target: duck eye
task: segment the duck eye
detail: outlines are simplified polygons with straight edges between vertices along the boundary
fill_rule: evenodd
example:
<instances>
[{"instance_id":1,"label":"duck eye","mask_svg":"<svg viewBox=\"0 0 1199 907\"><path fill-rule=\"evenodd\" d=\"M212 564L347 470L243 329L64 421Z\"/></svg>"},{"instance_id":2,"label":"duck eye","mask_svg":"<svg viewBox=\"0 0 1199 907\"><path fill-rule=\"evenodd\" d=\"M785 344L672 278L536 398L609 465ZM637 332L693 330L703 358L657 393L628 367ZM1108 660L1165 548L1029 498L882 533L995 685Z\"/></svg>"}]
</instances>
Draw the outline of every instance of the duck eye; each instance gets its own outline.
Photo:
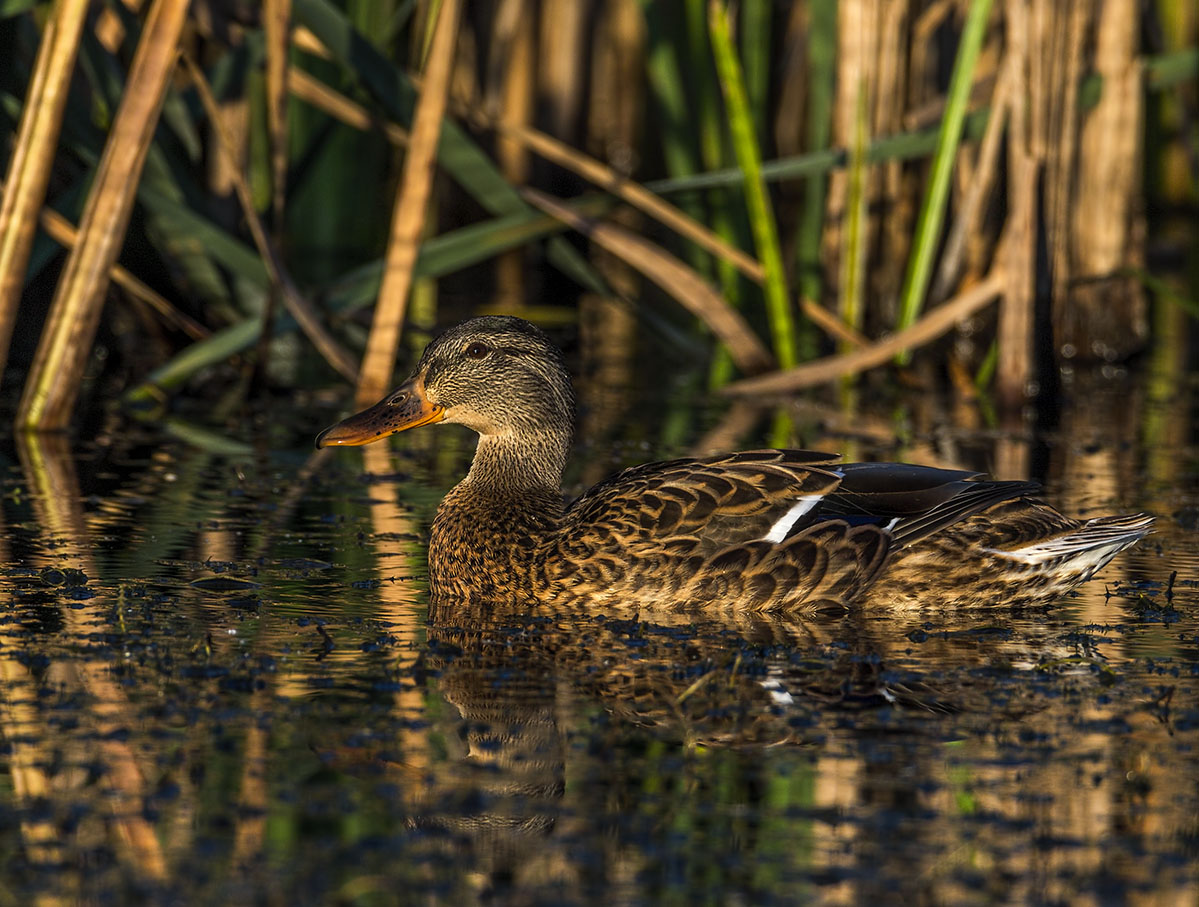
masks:
<instances>
[{"instance_id":1,"label":"duck eye","mask_svg":"<svg viewBox=\"0 0 1199 907\"><path fill-rule=\"evenodd\" d=\"M469 345L465 351L468 358L479 360L484 358L491 352L491 348L480 342L474 342Z\"/></svg>"}]
</instances>

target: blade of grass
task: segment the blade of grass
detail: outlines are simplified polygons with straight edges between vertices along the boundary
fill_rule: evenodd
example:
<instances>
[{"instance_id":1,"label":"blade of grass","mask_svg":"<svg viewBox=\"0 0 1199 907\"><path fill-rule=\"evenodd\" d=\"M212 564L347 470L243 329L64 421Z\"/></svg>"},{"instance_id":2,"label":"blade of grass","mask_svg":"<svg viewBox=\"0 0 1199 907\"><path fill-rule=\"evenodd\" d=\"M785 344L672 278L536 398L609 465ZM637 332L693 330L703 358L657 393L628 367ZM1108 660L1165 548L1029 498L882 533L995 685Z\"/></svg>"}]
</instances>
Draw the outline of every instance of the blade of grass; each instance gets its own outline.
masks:
<instances>
[{"instance_id":1,"label":"blade of grass","mask_svg":"<svg viewBox=\"0 0 1199 907\"><path fill-rule=\"evenodd\" d=\"M727 12L720 0L709 0L709 32L729 118L734 150L744 175L744 193L757 248L765 274L764 290L775 353L781 366L787 369L796 363L795 331L778 238L777 227L760 170L760 157L740 66L732 46Z\"/></svg>"},{"instance_id":2,"label":"blade of grass","mask_svg":"<svg viewBox=\"0 0 1199 907\"><path fill-rule=\"evenodd\" d=\"M386 253L383 280L357 385L355 401L363 407L384 395L391 381L395 357L429 204L454 55L460 6L458 0L442 0L436 17L421 94L416 110L399 190L396 196L390 237Z\"/></svg>"},{"instance_id":3,"label":"blade of grass","mask_svg":"<svg viewBox=\"0 0 1199 907\"><path fill-rule=\"evenodd\" d=\"M663 154L667 172L675 177L695 174L708 165L707 156L713 155L710 168L724 165L722 133L713 101L716 94L702 0L687 0L681 18L673 6L642 0L649 36L649 49L646 62L648 82L666 122L661 131ZM713 228L712 235L726 248L738 248L736 232L727 214L727 199L710 197L729 193L709 193L707 198L694 194L683 195L677 204L696 223L707 221ZM727 258L709 256L699 245L687 245L687 257L693 268L707 280L715 274L726 301L735 308L741 307L741 281ZM726 347L717 344L708 367L708 381L714 387L726 384L734 369ZM759 261L737 249L739 255L753 266L760 283L762 272ZM699 155L706 157L702 166Z\"/></svg>"},{"instance_id":4,"label":"blade of grass","mask_svg":"<svg viewBox=\"0 0 1199 907\"><path fill-rule=\"evenodd\" d=\"M582 233L648 277L704 322L729 349L738 368L750 375L772 366L772 357L738 312L730 307L702 278L678 259L655 244L620 227L583 218L556 200L534 190L526 189L524 195L530 202Z\"/></svg>"},{"instance_id":5,"label":"blade of grass","mask_svg":"<svg viewBox=\"0 0 1199 907\"><path fill-rule=\"evenodd\" d=\"M692 115L689 108L687 87L678 53L678 16L667 14L662 5L643 0L641 4L646 19L648 35L648 47L646 57L647 82L664 123L661 128L662 138L662 152L667 172L676 176L693 174L699 170L693 139ZM696 220L702 219L702 210L697 199L688 199L683 207L688 216ZM693 259L693 264L698 265L698 259Z\"/></svg>"},{"instance_id":6,"label":"blade of grass","mask_svg":"<svg viewBox=\"0 0 1199 907\"><path fill-rule=\"evenodd\" d=\"M824 150L762 162L760 173L766 183L794 179L808 178L848 165L848 150L841 148ZM866 157L869 163L892 160L901 161L924 157L936 148L939 136L939 128L909 131L879 138L871 142ZM687 177L657 180L644 184L651 191L665 195L679 192L738 185L744 181L744 173L739 167L729 167ZM990 113L989 109L982 108L966 116L962 135L968 140L976 140L983 135Z\"/></svg>"},{"instance_id":7,"label":"blade of grass","mask_svg":"<svg viewBox=\"0 0 1199 907\"><path fill-rule=\"evenodd\" d=\"M1006 123L1011 86L1014 78L1010 67L1005 66L999 71L991 101L991 110L996 113L990 118L979 149L977 170L961 203L956 217L946 236L939 267L930 291L933 301L948 295L961 270L967 247L967 240L977 232L985 207L984 202L989 196L997 174L1002 135Z\"/></svg>"},{"instance_id":8,"label":"blade of grass","mask_svg":"<svg viewBox=\"0 0 1199 907\"><path fill-rule=\"evenodd\" d=\"M210 332L202 325L180 311L167 300L119 264L115 263L110 270L110 278L131 295L143 301L160 314L167 323L198 340L209 336ZM69 221L48 206L40 212L39 222L43 230L64 248L70 249L77 243L78 232Z\"/></svg>"},{"instance_id":9,"label":"blade of grass","mask_svg":"<svg viewBox=\"0 0 1199 907\"><path fill-rule=\"evenodd\" d=\"M151 7L130 70L129 85L137 87L124 93L79 229L80 243L73 249L64 268L18 410L18 424L29 430L63 430L68 424L101 313L110 270L119 253L133 205L137 184L170 81L188 5L162 0L156 0Z\"/></svg>"},{"instance_id":10,"label":"blade of grass","mask_svg":"<svg viewBox=\"0 0 1199 907\"><path fill-rule=\"evenodd\" d=\"M422 246L416 266L417 276L436 277L461 269L537 238L565 230L560 220L527 208L520 212L448 233L427 242ZM215 333L211 337L191 345L149 375L144 383L130 390L122 399L136 406L162 397L164 392L177 387L202 368L209 367L243 351L252 345L261 327L259 320L252 317ZM376 298L383 268L381 260L356 269L335 282L327 298L328 308L344 314L359 309ZM174 212L181 224L192 224L194 230L206 230L206 241L224 239L230 252L254 267L244 272L247 280L265 288L268 282L266 270L252 252L208 222L185 209ZM602 214L612 201L604 195L572 202L572 209L588 216ZM285 312L274 327L277 335L296 329L296 322Z\"/></svg>"},{"instance_id":11,"label":"blade of grass","mask_svg":"<svg viewBox=\"0 0 1199 907\"><path fill-rule=\"evenodd\" d=\"M260 319L252 317L216 332L206 339L190 345L154 371L140 384L125 393L122 399L125 404L137 407L165 398L166 392L179 386L200 370L226 360L251 347L262 332ZM275 328L277 333L295 329L295 322L287 315L276 320Z\"/></svg>"},{"instance_id":12,"label":"blade of grass","mask_svg":"<svg viewBox=\"0 0 1199 907\"><path fill-rule=\"evenodd\" d=\"M81 34L89 5L87 0L63 0L55 8L45 27L3 186L7 187L0 202L0 375L6 362L30 256L36 235L38 214L46 196Z\"/></svg>"},{"instance_id":13,"label":"blade of grass","mask_svg":"<svg viewBox=\"0 0 1199 907\"><path fill-rule=\"evenodd\" d=\"M945 113L939 131L927 189L918 219L912 249L901 295L897 329L902 331L914 323L922 307L932 273L932 266L944 219L951 174L961 136L974 70L985 35L992 0L973 0L964 27L951 77ZM901 365L909 360L905 353L898 358Z\"/></svg>"}]
</instances>

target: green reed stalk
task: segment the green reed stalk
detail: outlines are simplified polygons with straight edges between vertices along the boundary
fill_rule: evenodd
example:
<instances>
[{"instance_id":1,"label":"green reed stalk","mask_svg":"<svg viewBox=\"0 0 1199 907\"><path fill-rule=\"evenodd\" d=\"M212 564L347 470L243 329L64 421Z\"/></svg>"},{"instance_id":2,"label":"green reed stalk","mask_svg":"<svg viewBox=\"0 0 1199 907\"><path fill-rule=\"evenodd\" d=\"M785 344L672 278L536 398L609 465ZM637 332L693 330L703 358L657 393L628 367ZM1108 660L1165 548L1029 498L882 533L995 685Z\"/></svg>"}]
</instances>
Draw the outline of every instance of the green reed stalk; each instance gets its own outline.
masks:
<instances>
[{"instance_id":1,"label":"green reed stalk","mask_svg":"<svg viewBox=\"0 0 1199 907\"><path fill-rule=\"evenodd\" d=\"M952 170L960 140L976 63L985 35L992 0L974 0L970 7L951 77L946 106L934 153L928 187L919 216L909 264L901 294L900 309L896 330L902 330L914 324L922 306L932 274L932 265L944 220ZM895 358L902 364L908 361L910 353L903 353Z\"/></svg>"},{"instance_id":2,"label":"green reed stalk","mask_svg":"<svg viewBox=\"0 0 1199 907\"><path fill-rule=\"evenodd\" d=\"M764 289L775 354L781 367L788 368L797 363L794 322L791 311L776 224L761 174L761 161L740 64L732 46L727 12L720 0L711 0L709 7L709 29L713 52L725 100L734 150L744 177L744 192L752 229L765 274Z\"/></svg>"},{"instance_id":3,"label":"green reed stalk","mask_svg":"<svg viewBox=\"0 0 1199 907\"><path fill-rule=\"evenodd\" d=\"M997 341L992 341L974 377L974 386L981 392L990 386L998 366L999 350Z\"/></svg>"},{"instance_id":4,"label":"green reed stalk","mask_svg":"<svg viewBox=\"0 0 1199 907\"><path fill-rule=\"evenodd\" d=\"M716 78L710 65L711 57L705 0L687 0L684 9L685 33L696 100L696 114L700 155L703 167L709 171L725 167L729 162ZM747 248L751 239L744 218L739 218L732 205L733 194L722 189L706 193L711 227L722 239L739 248ZM742 309L747 298L758 291L743 280L731 263L718 258L715 263L720 290L727 302L735 309ZM735 370L729 350L722 344L716 348L709 364L708 385L712 390L725 386L733 379ZM740 185L740 178L729 185Z\"/></svg>"},{"instance_id":5,"label":"green reed stalk","mask_svg":"<svg viewBox=\"0 0 1199 907\"><path fill-rule=\"evenodd\" d=\"M772 64L770 53L771 49L771 3L766 0L741 0L738 35L748 103L758 145L762 146L766 140L766 115L769 93L769 80Z\"/></svg>"},{"instance_id":6,"label":"green reed stalk","mask_svg":"<svg viewBox=\"0 0 1199 907\"><path fill-rule=\"evenodd\" d=\"M808 101L806 132L808 147L811 152L825 151L830 143L834 88L837 12L835 4L815 3L810 6L808 29ZM805 189L796 250L799 290L803 298L816 302L821 300L823 291L820 256L821 240L824 229L824 216L827 179L823 173L817 173L810 178Z\"/></svg>"},{"instance_id":7,"label":"green reed stalk","mask_svg":"<svg viewBox=\"0 0 1199 907\"><path fill-rule=\"evenodd\" d=\"M850 162L847 173L846 224L843 243L841 275L841 316L843 321L855 329L860 328L863 318L863 304L868 232L867 189L868 170L866 155L869 142L869 130L867 97L868 91L865 79L861 77L856 95L853 136L850 151ZM848 346L842 341L839 346L840 352L848 352Z\"/></svg>"}]
</instances>

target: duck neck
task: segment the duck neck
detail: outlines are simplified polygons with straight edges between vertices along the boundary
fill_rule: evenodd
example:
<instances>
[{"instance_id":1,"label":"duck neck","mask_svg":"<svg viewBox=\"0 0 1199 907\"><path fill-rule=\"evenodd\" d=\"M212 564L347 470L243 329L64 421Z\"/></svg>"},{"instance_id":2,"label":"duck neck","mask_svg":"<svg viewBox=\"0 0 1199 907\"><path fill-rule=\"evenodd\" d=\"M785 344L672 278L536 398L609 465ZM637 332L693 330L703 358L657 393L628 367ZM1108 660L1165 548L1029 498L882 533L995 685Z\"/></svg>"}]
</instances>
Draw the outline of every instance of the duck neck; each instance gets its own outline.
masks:
<instances>
[{"instance_id":1,"label":"duck neck","mask_svg":"<svg viewBox=\"0 0 1199 907\"><path fill-rule=\"evenodd\" d=\"M492 435L481 435L471 467L463 483L494 498L526 498L532 493L551 493L555 497L560 496L562 476L571 439L569 433L546 432L532 436Z\"/></svg>"}]
</instances>

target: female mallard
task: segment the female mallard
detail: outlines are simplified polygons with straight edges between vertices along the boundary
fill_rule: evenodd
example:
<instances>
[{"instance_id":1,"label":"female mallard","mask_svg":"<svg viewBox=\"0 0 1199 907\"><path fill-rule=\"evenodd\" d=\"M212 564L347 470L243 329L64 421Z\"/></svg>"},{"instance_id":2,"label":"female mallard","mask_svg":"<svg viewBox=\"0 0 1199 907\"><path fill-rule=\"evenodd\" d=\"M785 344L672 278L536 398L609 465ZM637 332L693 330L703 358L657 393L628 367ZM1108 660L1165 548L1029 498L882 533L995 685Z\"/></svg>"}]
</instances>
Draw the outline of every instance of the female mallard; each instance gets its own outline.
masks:
<instances>
[{"instance_id":1,"label":"female mallard","mask_svg":"<svg viewBox=\"0 0 1199 907\"><path fill-rule=\"evenodd\" d=\"M427 347L412 377L382 401L320 433L316 447L366 444L406 429L435 422L463 423L481 436L469 473L442 501L432 527L428 557L432 594L441 600L653 605L762 611L841 606L863 599L890 605L938 606L1045 601L1081 582L1148 532L1153 518L1143 514L1076 521L1031 498L1037 487L1027 482L983 480L975 473L901 464L840 464L835 455L801 450L765 450L654 463L626 469L564 506L560 483L572 437L575 400L562 355L538 328L513 316L471 319L447 331Z\"/></svg>"}]
</instances>

